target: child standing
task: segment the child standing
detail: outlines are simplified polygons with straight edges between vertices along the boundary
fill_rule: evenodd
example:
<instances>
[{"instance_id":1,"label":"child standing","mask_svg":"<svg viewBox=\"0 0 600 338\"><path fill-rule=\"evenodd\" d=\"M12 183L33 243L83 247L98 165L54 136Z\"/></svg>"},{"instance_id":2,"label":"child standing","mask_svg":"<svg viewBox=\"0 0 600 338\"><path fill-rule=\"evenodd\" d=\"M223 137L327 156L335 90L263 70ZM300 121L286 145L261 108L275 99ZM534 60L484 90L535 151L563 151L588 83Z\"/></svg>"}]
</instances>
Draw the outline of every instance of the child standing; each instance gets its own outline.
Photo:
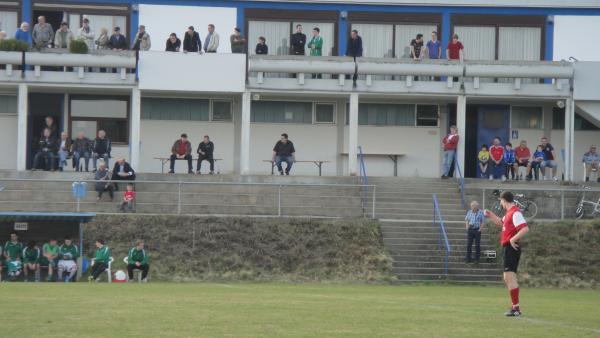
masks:
<instances>
[{"instance_id":1,"label":"child standing","mask_svg":"<svg viewBox=\"0 0 600 338\"><path fill-rule=\"evenodd\" d=\"M124 193L123 200L120 206L120 210L124 212L125 212L127 208L128 211L133 211L133 206L135 198L136 193L135 193L133 184L128 184Z\"/></svg>"},{"instance_id":2,"label":"child standing","mask_svg":"<svg viewBox=\"0 0 600 338\"><path fill-rule=\"evenodd\" d=\"M488 150L487 144L483 144L479 153L478 154L478 162L480 170L480 174L481 178L486 178L487 176L488 164L490 158L490 154Z\"/></svg>"},{"instance_id":3,"label":"child standing","mask_svg":"<svg viewBox=\"0 0 600 338\"><path fill-rule=\"evenodd\" d=\"M512 144L510 142L505 145L504 160L506 167L506 175L507 179L511 179L511 174L513 180L517 180L517 166L515 152L512 148Z\"/></svg>"},{"instance_id":4,"label":"child standing","mask_svg":"<svg viewBox=\"0 0 600 338\"><path fill-rule=\"evenodd\" d=\"M539 180L539 172L541 165L541 163L545 161L547 159L543 150L543 146L539 145L538 145L533 155L533 160L531 165L532 173L530 177L534 175L535 175L535 181Z\"/></svg>"}]
</instances>

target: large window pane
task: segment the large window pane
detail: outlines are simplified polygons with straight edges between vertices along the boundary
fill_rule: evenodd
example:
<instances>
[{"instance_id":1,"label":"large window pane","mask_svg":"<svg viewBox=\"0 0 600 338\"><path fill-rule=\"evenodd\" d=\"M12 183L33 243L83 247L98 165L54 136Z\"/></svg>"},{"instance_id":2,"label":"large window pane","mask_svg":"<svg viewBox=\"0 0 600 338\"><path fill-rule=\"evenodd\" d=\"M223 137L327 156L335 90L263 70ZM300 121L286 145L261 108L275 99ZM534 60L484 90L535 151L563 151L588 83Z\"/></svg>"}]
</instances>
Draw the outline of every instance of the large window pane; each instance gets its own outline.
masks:
<instances>
[{"instance_id":1,"label":"large window pane","mask_svg":"<svg viewBox=\"0 0 600 338\"><path fill-rule=\"evenodd\" d=\"M255 54L255 47L258 42L258 38L261 36L265 37L269 55L285 55L289 54L290 22L258 21L249 21L248 44L250 50L250 54Z\"/></svg>"},{"instance_id":2,"label":"large window pane","mask_svg":"<svg viewBox=\"0 0 600 338\"><path fill-rule=\"evenodd\" d=\"M212 104L212 120L215 121L231 121L232 119L232 112L231 101L213 101Z\"/></svg>"},{"instance_id":3,"label":"large window pane","mask_svg":"<svg viewBox=\"0 0 600 338\"><path fill-rule=\"evenodd\" d=\"M113 118L127 118L128 112L128 102L123 100L71 100L71 117L90 117Z\"/></svg>"},{"instance_id":4,"label":"large window pane","mask_svg":"<svg viewBox=\"0 0 600 338\"><path fill-rule=\"evenodd\" d=\"M439 107L436 105L423 105L419 104L417 107L417 126L438 126L438 111Z\"/></svg>"},{"instance_id":5,"label":"large window pane","mask_svg":"<svg viewBox=\"0 0 600 338\"><path fill-rule=\"evenodd\" d=\"M417 34L423 34L424 44L425 46L430 37L432 31L437 31L437 25L396 25L395 46L395 56L398 58L410 58L410 43L412 39L415 39Z\"/></svg>"},{"instance_id":6,"label":"large window pane","mask_svg":"<svg viewBox=\"0 0 600 338\"><path fill-rule=\"evenodd\" d=\"M312 123L312 102L273 101L253 101L251 108L251 121L259 123L291 123L308 124Z\"/></svg>"},{"instance_id":7,"label":"large window pane","mask_svg":"<svg viewBox=\"0 0 600 338\"><path fill-rule=\"evenodd\" d=\"M539 61L540 59L541 43L541 28L537 27L499 27L499 33L498 60L518 60Z\"/></svg>"},{"instance_id":8,"label":"large window pane","mask_svg":"<svg viewBox=\"0 0 600 338\"><path fill-rule=\"evenodd\" d=\"M8 95L0 95L0 115L5 114L15 115L18 113L17 110L17 100L16 96Z\"/></svg>"},{"instance_id":9,"label":"large window pane","mask_svg":"<svg viewBox=\"0 0 600 338\"><path fill-rule=\"evenodd\" d=\"M5 31L7 35L7 38L11 38L15 36L14 35L19 25L17 17L18 17L17 12L11 11L0 11L0 30Z\"/></svg>"},{"instance_id":10,"label":"large window pane","mask_svg":"<svg viewBox=\"0 0 600 338\"><path fill-rule=\"evenodd\" d=\"M359 117L358 121L359 125L395 126L415 126L415 105L411 104L387 104L365 103L361 103L359 106Z\"/></svg>"},{"instance_id":11,"label":"large window pane","mask_svg":"<svg viewBox=\"0 0 600 338\"><path fill-rule=\"evenodd\" d=\"M335 104L331 103L316 103L315 106L315 123L335 123Z\"/></svg>"},{"instance_id":12,"label":"large window pane","mask_svg":"<svg viewBox=\"0 0 600 338\"><path fill-rule=\"evenodd\" d=\"M185 99L163 98L142 98L141 113L142 119L157 120L181 120L204 121L209 121L209 111L210 103L208 99Z\"/></svg>"},{"instance_id":13,"label":"large window pane","mask_svg":"<svg viewBox=\"0 0 600 338\"><path fill-rule=\"evenodd\" d=\"M72 126L71 131L72 137L80 132L83 132L86 137L90 139L94 139L96 135L98 123L95 121L81 121L73 120L72 122Z\"/></svg>"},{"instance_id":14,"label":"large window pane","mask_svg":"<svg viewBox=\"0 0 600 338\"><path fill-rule=\"evenodd\" d=\"M542 129L542 107L525 107L513 106L511 112L511 124L512 128L523 128L538 129Z\"/></svg>"},{"instance_id":15,"label":"large window pane","mask_svg":"<svg viewBox=\"0 0 600 338\"><path fill-rule=\"evenodd\" d=\"M454 26L454 32L458 35L460 40L464 47L465 59L470 60L495 60L496 40L496 28L487 26Z\"/></svg>"},{"instance_id":16,"label":"large window pane","mask_svg":"<svg viewBox=\"0 0 600 338\"><path fill-rule=\"evenodd\" d=\"M111 140L112 142L125 143L128 141L128 120L98 120L98 130L105 130L106 134Z\"/></svg>"},{"instance_id":17,"label":"large window pane","mask_svg":"<svg viewBox=\"0 0 600 338\"><path fill-rule=\"evenodd\" d=\"M362 38L363 46L363 57L393 57L393 26L385 24L352 24L352 30L356 29Z\"/></svg>"}]
</instances>

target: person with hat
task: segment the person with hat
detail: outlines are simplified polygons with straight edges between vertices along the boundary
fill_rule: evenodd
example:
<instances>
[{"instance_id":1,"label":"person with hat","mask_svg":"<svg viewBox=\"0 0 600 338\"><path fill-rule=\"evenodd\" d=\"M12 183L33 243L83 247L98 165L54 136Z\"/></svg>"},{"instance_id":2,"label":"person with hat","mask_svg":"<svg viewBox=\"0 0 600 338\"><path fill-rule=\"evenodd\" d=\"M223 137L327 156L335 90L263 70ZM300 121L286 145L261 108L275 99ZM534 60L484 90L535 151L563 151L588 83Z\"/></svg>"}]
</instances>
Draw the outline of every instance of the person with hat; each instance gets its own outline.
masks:
<instances>
[{"instance_id":1,"label":"person with hat","mask_svg":"<svg viewBox=\"0 0 600 338\"><path fill-rule=\"evenodd\" d=\"M187 134L182 133L179 139L175 141L171 149L170 164L170 169L169 173L175 173L175 164L176 160L181 159L187 160L188 164L188 173L191 174L193 173L192 164L192 154L191 156L192 148L191 143L189 142Z\"/></svg>"},{"instance_id":2,"label":"person with hat","mask_svg":"<svg viewBox=\"0 0 600 338\"><path fill-rule=\"evenodd\" d=\"M246 48L246 40L241 34L241 30L237 27L234 28L234 33L230 36L231 48L232 53L244 53Z\"/></svg>"},{"instance_id":3,"label":"person with hat","mask_svg":"<svg viewBox=\"0 0 600 338\"><path fill-rule=\"evenodd\" d=\"M119 28L118 26L114 28L114 31L109 40L109 48L113 50L127 50L128 48L128 44L126 39L124 35L120 33L120 26Z\"/></svg>"}]
</instances>

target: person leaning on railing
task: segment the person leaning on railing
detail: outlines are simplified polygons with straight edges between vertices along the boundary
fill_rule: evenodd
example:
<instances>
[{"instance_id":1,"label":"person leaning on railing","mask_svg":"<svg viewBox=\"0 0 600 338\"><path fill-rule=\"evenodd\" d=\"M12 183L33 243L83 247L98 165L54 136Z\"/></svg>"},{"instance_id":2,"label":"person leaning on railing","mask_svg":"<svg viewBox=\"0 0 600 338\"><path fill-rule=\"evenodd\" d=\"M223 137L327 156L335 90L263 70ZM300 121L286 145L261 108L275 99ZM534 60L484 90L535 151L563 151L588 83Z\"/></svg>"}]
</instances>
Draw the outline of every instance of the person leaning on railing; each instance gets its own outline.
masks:
<instances>
[{"instance_id":1,"label":"person leaning on railing","mask_svg":"<svg viewBox=\"0 0 600 338\"><path fill-rule=\"evenodd\" d=\"M101 28L99 37L95 40L96 48L99 50L104 50L109 49L109 43L110 39L108 35L108 29L106 28Z\"/></svg>"},{"instance_id":2,"label":"person leaning on railing","mask_svg":"<svg viewBox=\"0 0 600 338\"><path fill-rule=\"evenodd\" d=\"M17 29L14 35L14 39L28 43L31 48L32 45L32 39L30 31L29 32L30 27L29 23L25 22L22 22L19 29Z\"/></svg>"},{"instance_id":3,"label":"person leaning on railing","mask_svg":"<svg viewBox=\"0 0 600 338\"><path fill-rule=\"evenodd\" d=\"M146 30L144 25L140 25L137 34L135 35L134 44L132 49L136 51L143 50L141 51L146 51L150 50L151 46L151 40L150 36Z\"/></svg>"},{"instance_id":4,"label":"person leaning on railing","mask_svg":"<svg viewBox=\"0 0 600 338\"><path fill-rule=\"evenodd\" d=\"M35 48L39 50L43 48L47 48L51 47L51 45L54 39L54 33L53 29L50 24L46 24L46 18L43 16L38 16L38 23L34 26L32 34L32 38Z\"/></svg>"},{"instance_id":5,"label":"person leaning on railing","mask_svg":"<svg viewBox=\"0 0 600 338\"><path fill-rule=\"evenodd\" d=\"M95 33L89 25L89 20L86 18L84 18L82 23L82 27L79 29L78 34L78 38L84 41L88 47L89 51L94 49L94 41Z\"/></svg>"},{"instance_id":6,"label":"person leaning on railing","mask_svg":"<svg viewBox=\"0 0 600 338\"><path fill-rule=\"evenodd\" d=\"M60 24L60 29L56 32L54 40L54 48L69 48L71 42L74 38L73 34L69 28L68 29L68 25L65 21Z\"/></svg>"},{"instance_id":7,"label":"person leaning on railing","mask_svg":"<svg viewBox=\"0 0 600 338\"><path fill-rule=\"evenodd\" d=\"M246 40L241 34L241 30L237 27L234 28L234 33L230 36L230 40L231 48L232 53L244 53L246 49Z\"/></svg>"}]
</instances>

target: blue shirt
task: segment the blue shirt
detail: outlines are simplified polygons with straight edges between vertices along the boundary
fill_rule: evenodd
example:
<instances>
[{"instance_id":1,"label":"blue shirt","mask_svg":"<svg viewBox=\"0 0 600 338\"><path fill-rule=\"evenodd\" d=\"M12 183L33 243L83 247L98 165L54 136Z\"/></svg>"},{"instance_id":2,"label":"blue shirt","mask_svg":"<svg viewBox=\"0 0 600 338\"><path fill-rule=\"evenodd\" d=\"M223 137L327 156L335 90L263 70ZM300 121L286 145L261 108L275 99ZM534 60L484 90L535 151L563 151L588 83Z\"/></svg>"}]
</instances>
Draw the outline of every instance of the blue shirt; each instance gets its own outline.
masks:
<instances>
[{"instance_id":1,"label":"blue shirt","mask_svg":"<svg viewBox=\"0 0 600 338\"><path fill-rule=\"evenodd\" d=\"M512 164L516 163L515 152L512 148L511 150L505 150L503 157L504 157L504 162L508 164Z\"/></svg>"},{"instance_id":2,"label":"blue shirt","mask_svg":"<svg viewBox=\"0 0 600 338\"><path fill-rule=\"evenodd\" d=\"M479 209L475 212L474 213L472 209L467 212L465 219L469 224L469 228L472 229L479 229L481 225L484 221L484 213L483 211Z\"/></svg>"},{"instance_id":3,"label":"blue shirt","mask_svg":"<svg viewBox=\"0 0 600 338\"><path fill-rule=\"evenodd\" d=\"M432 59L440 59L441 57L440 52L441 42L438 40L435 41L429 40L426 45L428 53L429 58Z\"/></svg>"},{"instance_id":4,"label":"blue shirt","mask_svg":"<svg viewBox=\"0 0 600 338\"><path fill-rule=\"evenodd\" d=\"M533 158L534 160L538 158L543 158L544 162L546 159L546 157L544 152L542 151L535 151L533 155Z\"/></svg>"},{"instance_id":5,"label":"blue shirt","mask_svg":"<svg viewBox=\"0 0 600 338\"><path fill-rule=\"evenodd\" d=\"M208 46L211 38L212 37L212 33L211 33L207 35L205 39L204 46L204 51L206 52L208 50Z\"/></svg>"},{"instance_id":6,"label":"blue shirt","mask_svg":"<svg viewBox=\"0 0 600 338\"><path fill-rule=\"evenodd\" d=\"M19 28L15 33L14 38L17 40L23 41L29 43L30 47L32 44L32 38L30 32L26 32Z\"/></svg>"}]
</instances>

